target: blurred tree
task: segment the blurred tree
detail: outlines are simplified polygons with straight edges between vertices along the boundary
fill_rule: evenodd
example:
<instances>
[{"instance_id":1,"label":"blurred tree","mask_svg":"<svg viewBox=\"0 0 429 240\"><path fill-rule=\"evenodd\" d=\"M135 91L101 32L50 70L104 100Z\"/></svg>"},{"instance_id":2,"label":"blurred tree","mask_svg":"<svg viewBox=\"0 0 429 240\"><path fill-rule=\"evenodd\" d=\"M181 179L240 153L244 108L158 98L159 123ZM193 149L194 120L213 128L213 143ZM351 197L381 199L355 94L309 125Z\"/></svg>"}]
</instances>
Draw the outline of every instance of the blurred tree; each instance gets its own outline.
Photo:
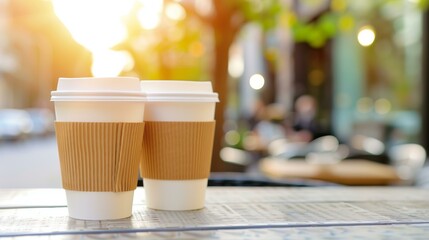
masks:
<instances>
[{"instance_id":1,"label":"blurred tree","mask_svg":"<svg viewBox=\"0 0 429 240\"><path fill-rule=\"evenodd\" d=\"M229 49L240 30L246 23L253 22L258 22L265 30L276 25L278 12L279 14L282 8L278 0L267 0L263 1L257 0L239 0L235 1L223 0L211 0L212 10L207 14L202 14L195 6L195 2L183 1L183 4L188 14L193 15L213 31L214 41L214 56L211 76L214 89L219 95L220 101L217 106L215 116L217 123L215 133L215 141L212 160L212 171L227 171L231 170L231 165L228 169L228 165L220 159L219 152L223 145L224 133L223 129L224 121L224 115L228 101L228 71Z\"/></svg>"},{"instance_id":2,"label":"blurred tree","mask_svg":"<svg viewBox=\"0 0 429 240\"><path fill-rule=\"evenodd\" d=\"M213 83L214 90L219 93L220 102L217 106L215 117L217 122L213 155L212 171L230 171L234 169L220 159L219 152L223 145L224 133L224 115L228 102L229 93L228 88L228 75L229 49L244 25L251 22L260 24L264 30L279 26L286 29L290 29L295 41L312 49L322 49L338 32L354 30L356 19L349 9L350 0L312 0L304 1L292 0L288 1L272 0L261 1L257 0L188 0L184 1L164 0L164 12L166 13L169 6L179 4L186 11L186 17L176 20L163 16L158 26L153 29L143 29L138 23L138 9L144 5L134 8L136 12L132 13L128 23L129 41L124 42L119 48L125 49L132 54L135 64L133 71L143 79L210 79ZM330 89L329 85L323 89ZM424 2L428 0L420 0Z\"/></svg>"},{"instance_id":3,"label":"blurred tree","mask_svg":"<svg viewBox=\"0 0 429 240\"><path fill-rule=\"evenodd\" d=\"M130 41L124 42L114 48L128 51L133 57L135 64L133 69L134 73L144 79L163 79L190 80L211 79L214 91L218 93L220 101L217 105L215 116L216 122L215 138L212 162L212 171L235 171L234 166L222 161L219 154L223 145L224 133L223 129L224 121L224 115L228 101L228 73L229 49L242 27L248 22L258 22L265 30L274 27L277 23L277 17L282 8L279 0L268 0L264 1L254 0L193 0L179 2L186 13L186 18L173 20L163 16L156 28L152 29L146 29L139 24L138 15L138 9L146 6L137 4L127 21L128 33ZM164 12L171 5L176 5L178 1L164 0Z\"/></svg>"}]
</instances>

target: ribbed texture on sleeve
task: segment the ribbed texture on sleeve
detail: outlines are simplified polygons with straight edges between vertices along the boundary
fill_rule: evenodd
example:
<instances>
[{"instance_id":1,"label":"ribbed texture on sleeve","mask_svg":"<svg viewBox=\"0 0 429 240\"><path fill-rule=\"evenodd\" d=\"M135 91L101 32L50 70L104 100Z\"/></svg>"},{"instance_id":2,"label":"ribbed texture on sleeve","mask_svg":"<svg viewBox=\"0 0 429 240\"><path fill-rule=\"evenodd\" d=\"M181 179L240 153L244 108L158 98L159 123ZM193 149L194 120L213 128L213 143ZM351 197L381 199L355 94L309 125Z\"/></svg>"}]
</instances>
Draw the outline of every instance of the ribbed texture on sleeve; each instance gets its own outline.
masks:
<instances>
[{"instance_id":1,"label":"ribbed texture on sleeve","mask_svg":"<svg viewBox=\"0 0 429 240\"><path fill-rule=\"evenodd\" d=\"M142 159L140 169L143 178L171 180L202 179L208 177L210 173L211 158L213 146L215 121L208 122L146 122L143 146Z\"/></svg>"},{"instance_id":2,"label":"ribbed texture on sleeve","mask_svg":"<svg viewBox=\"0 0 429 240\"><path fill-rule=\"evenodd\" d=\"M106 122L55 122L57 142L59 153L63 187L68 190L87 191L118 192L134 190L137 185L139 163L141 154L144 129L144 123Z\"/></svg>"}]
</instances>

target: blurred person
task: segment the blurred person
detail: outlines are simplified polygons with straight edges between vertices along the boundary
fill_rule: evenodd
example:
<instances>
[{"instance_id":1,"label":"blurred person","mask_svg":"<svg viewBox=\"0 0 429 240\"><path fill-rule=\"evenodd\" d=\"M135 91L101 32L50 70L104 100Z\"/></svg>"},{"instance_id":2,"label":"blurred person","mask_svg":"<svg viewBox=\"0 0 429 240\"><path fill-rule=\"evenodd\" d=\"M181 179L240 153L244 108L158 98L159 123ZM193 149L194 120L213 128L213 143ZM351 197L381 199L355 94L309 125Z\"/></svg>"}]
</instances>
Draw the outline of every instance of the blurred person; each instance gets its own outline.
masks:
<instances>
[{"instance_id":1,"label":"blurred person","mask_svg":"<svg viewBox=\"0 0 429 240\"><path fill-rule=\"evenodd\" d=\"M244 145L247 150L264 152L269 144L273 141L279 139L285 139L287 130L286 128L285 121L286 112L284 108L279 104L273 103L274 104L264 105L258 104L257 109L255 113L254 118L255 123L250 133L247 137Z\"/></svg>"},{"instance_id":2,"label":"blurred person","mask_svg":"<svg viewBox=\"0 0 429 240\"><path fill-rule=\"evenodd\" d=\"M262 144L267 146L271 142L278 139L286 138L286 130L284 125L285 115L285 111L281 105L277 104L271 104L266 106L263 117L255 126L254 130L259 137Z\"/></svg>"},{"instance_id":3,"label":"blurred person","mask_svg":"<svg viewBox=\"0 0 429 240\"><path fill-rule=\"evenodd\" d=\"M315 98L309 95L303 95L298 97L294 104L295 110L294 121L293 125L293 129L295 132L296 137L304 141L310 141L320 136L321 134L321 130L316 118L318 107Z\"/></svg>"}]
</instances>

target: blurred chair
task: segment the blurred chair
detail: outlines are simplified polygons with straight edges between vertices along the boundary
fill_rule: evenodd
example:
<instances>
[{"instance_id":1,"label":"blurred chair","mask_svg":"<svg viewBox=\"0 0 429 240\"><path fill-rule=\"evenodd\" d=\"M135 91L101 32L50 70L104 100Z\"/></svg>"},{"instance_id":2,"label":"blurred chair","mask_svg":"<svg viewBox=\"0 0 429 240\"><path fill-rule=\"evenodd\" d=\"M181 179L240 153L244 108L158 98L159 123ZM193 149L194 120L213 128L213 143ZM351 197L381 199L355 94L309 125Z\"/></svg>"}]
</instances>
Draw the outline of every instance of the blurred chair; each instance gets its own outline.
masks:
<instances>
[{"instance_id":1,"label":"blurred chair","mask_svg":"<svg viewBox=\"0 0 429 240\"><path fill-rule=\"evenodd\" d=\"M351 137L349 142L350 152L348 157L347 155L347 159L364 159L384 164L390 164L389 158L386 153L386 147L384 143L380 140L374 137L364 135L360 134L356 134Z\"/></svg>"},{"instance_id":2,"label":"blurred chair","mask_svg":"<svg viewBox=\"0 0 429 240\"><path fill-rule=\"evenodd\" d=\"M337 150L339 146L339 142L337 138L331 135L326 135L328 136L323 136L315 139L309 143L309 145L310 151L315 152L332 152Z\"/></svg>"},{"instance_id":3,"label":"blurred chair","mask_svg":"<svg viewBox=\"0 0 429 240\"><path fill-rule=\"evenodd\" d=\"M328 136L323 136L315 139L309 143L309 148L308 152L305 157L305 160L310 163L319 164L332 164L340 162L347 155L348 151L343 151L346 150L345 146L340 146L339 142L337 138L331 135L326 135Z\"/></svg>"},{"instance_id":4,"label":"blurred chair","mask_svg":"<svg viewBox=\"0 0 429 240\"><path fill-rule=\"evenodd\" d=\"M317 159L318 156L324 159L335 158L335 161L341 160L343 158L348 154L348 150L344 146L340 145L338 140L335 136L327 135L317 138L310 142L290 142L285 139L279 139L272 142L270 144L268 147L268 154L272 157L280 158L284 159L299 158L306 158L307 156L313 159ZM321 160L325 162L327 161Z\"/></svg>"},{"instance_id":5,"label":"blurred chair","mask_svg":"<svg viewBox=\"0 0 429 240\"><path fill-rule=\"evenodd\" d=\"M273 141L268 145L267 150L268 155L275 157L281 158L288 159L296 157L301 157L306 155L308 151L308 142L293 142L289 141L286 139L278 139Z\"/></svg>"},{"instance_id":6,"label":"blurred chair","mask_svg":"<svg viewBox=\"0 0 429 240\"><path fill-rule=\"evenodd\" d=\"M235 164L237 165L246 166L250 165L253 161L253 159L250 153L244 150L239 149L231 147L225 147L221 149L220 154L222 160L229 163Z\"/></svg>"},{"instance_id":7,"label":"blurred chair","mask_svg":"<svg viewBox=\"0 0 429 240\"><path fill-rule=\"evenodd\" d=\"M421 145L417 144L402 144L391 147L388 151L388 155L390 159L391 164L396 170L398 175L403 181L403 183L409 185L414 184L416 177L422 169L426 159L426 151Z\"/></svg>"},{"instance_id":8,"label":"blurred chair","mask_svg":"<svg viewBox=\"0 0 429 240\"><path fill-rule=\"evenodd\" d=\"M319 137L309 143L308 146L310 152L333 152L337 151L340 143L336 137L329 135L325 136Z\"/></svg>"},{"instance_id":9,"label":"blurred chair","mask_svg":"<svg viewBox=\"0 0 429 240\"><path fill-rule=\"evenodd\" d=\"M376 138L363 135L354 135L351 139L350 144L352 148L358 151L364 152L369 154L378 155L382 154L385 150L385 144L381 141Z\"/></svg>"},{"instance_id":10,"label":"blurred chair","mask_svg":"<svg viewBox=\"0 0 429 240\"><path fill-rule=\"evenodd\" d=\"M353 135L357 135L370 137L370 138L379 140L380 141L386 141L390 130L390 128L386 123L382 122L367 120L369 121L362 121L353 123L352 129Z\"/></svg>"},{"instance_id":11,"label":"blurred chair","mask_svg":"<svg viewBox=\"0 0 429 240\"><path fill-rule=\"evenodd\" d=\"M352 134L349 140L348 144L350 147L350 155L347 159L364 159L384 164L390 164L389 159L386 152L386 147L385 142L387 142L391 129L389 125L384 122L372 120L367 120L363 121L358 121L353 123L352 130Z\"/></svg>"}]
</instances>

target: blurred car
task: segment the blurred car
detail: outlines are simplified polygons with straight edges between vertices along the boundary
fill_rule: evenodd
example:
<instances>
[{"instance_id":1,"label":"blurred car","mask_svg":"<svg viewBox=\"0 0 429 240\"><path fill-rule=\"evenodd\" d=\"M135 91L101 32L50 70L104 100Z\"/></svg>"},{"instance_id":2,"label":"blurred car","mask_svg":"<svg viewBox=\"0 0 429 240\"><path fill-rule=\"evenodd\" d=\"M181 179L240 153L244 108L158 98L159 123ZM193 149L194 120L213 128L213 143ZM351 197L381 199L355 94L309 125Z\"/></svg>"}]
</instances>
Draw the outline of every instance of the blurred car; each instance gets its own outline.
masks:
<instances>
[{"instance_id":1,"label":"blurred car","mask_svg":"<svg viewBox=\"0 0 429 240\"><path fill-rule=\"evenodd\" d=\"M26 110L30 117L30 118L32 125L29 134L33 136L46 136L52 134L54 131L54 115L51 110L44 108L31 108Z\"/></svg>"},{"instance_id":2,"label":"blurred car","mask_svg":"<svg viewBox=\"0 0 429 240\"><path fill-rule=\"evenodd\" d=\"M30 115L27 111L19 109L0 109L0 140L18 140L23 138L28 135L32 128L32 123Z\"/></svg>"}]
</instances>

